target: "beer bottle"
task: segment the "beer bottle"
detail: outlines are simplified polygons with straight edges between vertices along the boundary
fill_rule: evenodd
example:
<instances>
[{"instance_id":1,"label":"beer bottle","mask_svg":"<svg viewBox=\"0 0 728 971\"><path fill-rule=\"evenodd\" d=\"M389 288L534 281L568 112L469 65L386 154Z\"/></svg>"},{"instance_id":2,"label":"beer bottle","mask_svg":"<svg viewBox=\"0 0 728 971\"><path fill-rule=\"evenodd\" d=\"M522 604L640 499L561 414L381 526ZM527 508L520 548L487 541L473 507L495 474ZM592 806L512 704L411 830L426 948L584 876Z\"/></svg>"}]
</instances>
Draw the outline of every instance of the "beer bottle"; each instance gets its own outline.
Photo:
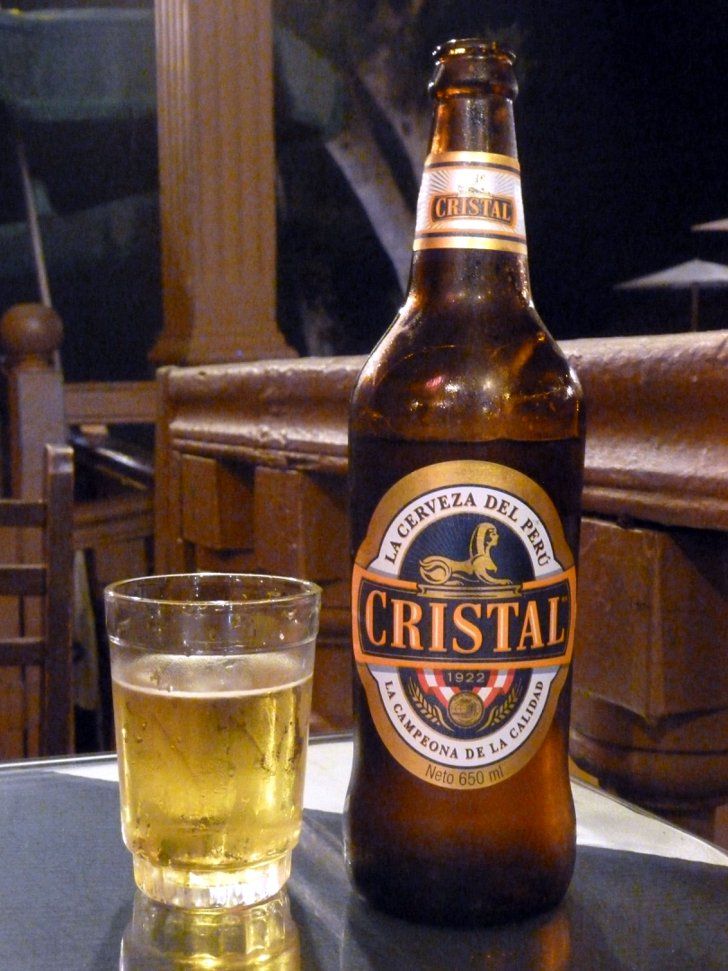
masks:
<instances>
[{"instance_id":1,"label":"beer bottle","mask_svg":"<svg viewBox=\"0 0 728 971\"><path fill-rule=\"evenodd\" d=\"M575 573L583 460L583 408L579 382L537 314L531 297L513 114L517 88L511 53L495 44L471 39L448 42L435 51L433 129L418 202L409 292L402 308L361 371L351 404L350 462L353 557L352 596L355 702L354 764L345 813L345 850L350 876L361 894L379 909L417 921L450 924L485 924L544 910L561 900L572 874L575 852L575 820L567 766L570 672L575 616Z\"/></svg>"}]
</instances>

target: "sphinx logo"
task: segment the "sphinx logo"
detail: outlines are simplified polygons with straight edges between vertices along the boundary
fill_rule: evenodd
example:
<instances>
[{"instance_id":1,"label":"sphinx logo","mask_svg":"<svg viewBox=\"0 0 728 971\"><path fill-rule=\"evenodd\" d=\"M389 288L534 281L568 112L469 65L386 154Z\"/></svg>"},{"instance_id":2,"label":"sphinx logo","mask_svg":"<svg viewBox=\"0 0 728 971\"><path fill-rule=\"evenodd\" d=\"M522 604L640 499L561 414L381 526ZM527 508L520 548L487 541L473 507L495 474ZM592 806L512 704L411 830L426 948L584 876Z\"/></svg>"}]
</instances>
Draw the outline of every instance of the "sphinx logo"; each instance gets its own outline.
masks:
<instances>
[{"instance_id":1,"label":"sphinx logo","mask_svg":"<svg viewBox=\"0 0 728 971\"><path fill-rule=\"evenodd\" d=\"M475 596L488 598L509 596L519 592L521 586L508 579L497 575L498 567L494 561L492 551L499 541L498 529L492 522L484 521L476 526L470 537L467 558L459 560L445 555L431 554L421 560L419 566L421 576L425 583L420 586L420 591L425 595L443 597Z\"/></svg>"}]
</instances>

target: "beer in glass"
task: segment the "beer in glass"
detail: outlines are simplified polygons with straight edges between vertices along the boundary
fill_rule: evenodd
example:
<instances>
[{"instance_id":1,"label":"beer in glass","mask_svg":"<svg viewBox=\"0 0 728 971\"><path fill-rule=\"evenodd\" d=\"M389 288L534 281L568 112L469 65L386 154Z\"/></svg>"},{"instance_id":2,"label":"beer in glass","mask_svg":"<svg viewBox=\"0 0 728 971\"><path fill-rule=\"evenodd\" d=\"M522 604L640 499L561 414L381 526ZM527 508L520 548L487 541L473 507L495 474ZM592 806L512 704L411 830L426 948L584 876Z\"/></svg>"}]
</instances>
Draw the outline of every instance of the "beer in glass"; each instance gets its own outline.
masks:
<instances>
[{"instance_id":1,"label":"beer in glass","mask_svg":"<svg viewBox=\"0 0 728 971\"><path fill-rule=\"evenodd\" d=\"M140 889L155 900L186 907L225 907L254 903L272 896L287 882L291 852L299 837L319 596L316 585L292 579L252 575L194 574L124 580L107 588L105 596L111 655L113 696L121 794L122 829L125 842L133 855L135 879Z\"/></svg>"}]
</instances>

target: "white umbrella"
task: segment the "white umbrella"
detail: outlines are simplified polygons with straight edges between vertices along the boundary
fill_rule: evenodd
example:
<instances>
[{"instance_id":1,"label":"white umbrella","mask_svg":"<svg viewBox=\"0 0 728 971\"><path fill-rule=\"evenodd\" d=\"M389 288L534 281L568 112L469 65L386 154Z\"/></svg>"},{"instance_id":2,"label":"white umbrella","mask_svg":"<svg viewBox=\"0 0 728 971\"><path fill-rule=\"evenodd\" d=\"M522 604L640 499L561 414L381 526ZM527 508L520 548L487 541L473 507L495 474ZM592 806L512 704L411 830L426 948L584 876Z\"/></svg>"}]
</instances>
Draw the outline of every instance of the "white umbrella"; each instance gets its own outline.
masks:
<instances>
[{"instance_id":1,"label":"white umbrella","mask_svg":"<svg viewBox=\"0 0 728 971\"><path fill-rule=\"evenodd\" d=\"M728 232L728 219L720 219L714 221L698 224L691 227L692 231L724 232Z\"/></svg>"},{"instance_id":2,"label":"white umbrella","mask_svg":"<svg viewBox=\"0 0 728 971\"><path fill-rule=\"evenodd\" d=\"M701 289L723 287L728 287L728 265L694 259L661 271L618 284L615 289L633 290L642 289L688 289L691 293L691 328L697 331L698 321L699 294Z\"/></svg>"}]
</instances>

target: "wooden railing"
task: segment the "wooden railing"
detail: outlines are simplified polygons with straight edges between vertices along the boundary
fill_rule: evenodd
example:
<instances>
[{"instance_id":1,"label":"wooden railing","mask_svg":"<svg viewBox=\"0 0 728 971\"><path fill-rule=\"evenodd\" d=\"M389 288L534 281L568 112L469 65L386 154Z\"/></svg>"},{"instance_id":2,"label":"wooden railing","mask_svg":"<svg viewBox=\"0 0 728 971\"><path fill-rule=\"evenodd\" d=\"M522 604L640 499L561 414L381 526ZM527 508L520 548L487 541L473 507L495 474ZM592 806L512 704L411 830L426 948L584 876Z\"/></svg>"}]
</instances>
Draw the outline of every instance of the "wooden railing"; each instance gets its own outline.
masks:
<instances>
[{"instance_id":1,"label":"wooden railing","mask_svg":"<svg viewBox=\"0 0 728 971\"><path fill-rule=\"evenodd\" d=\"M572 753L577 763L619 793L711 833L715 807L728 800L728 673L722 659L728 608L728 436L724 433L728 401L728 331L698 334L565 342L564 348L580 374L586 393L588 425L577 652L574 687ZM314 690L315 725L322 730L350 725L349 555L346 476L348 399L362 358L311 359L165 369L160 372L160 418L157 449L156 564L161 571L194 568L253 569L307 576L324 586L324 605Z\"/></svg>"}]
</instances>

